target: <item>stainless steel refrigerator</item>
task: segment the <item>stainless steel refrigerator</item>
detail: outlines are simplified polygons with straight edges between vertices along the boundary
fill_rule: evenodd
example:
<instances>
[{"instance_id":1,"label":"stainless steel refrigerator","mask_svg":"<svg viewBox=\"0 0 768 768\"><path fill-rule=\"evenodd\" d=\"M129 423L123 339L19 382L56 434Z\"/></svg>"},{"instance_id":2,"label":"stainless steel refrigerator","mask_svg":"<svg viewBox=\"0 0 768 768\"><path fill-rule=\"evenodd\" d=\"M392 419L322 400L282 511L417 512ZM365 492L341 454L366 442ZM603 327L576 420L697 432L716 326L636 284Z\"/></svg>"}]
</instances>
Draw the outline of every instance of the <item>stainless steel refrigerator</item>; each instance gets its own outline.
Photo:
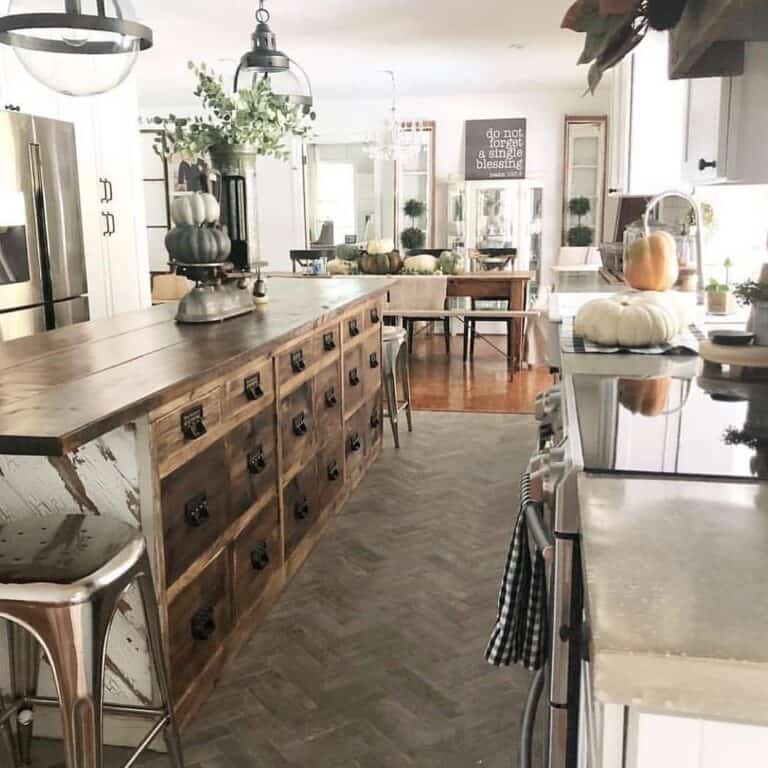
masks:
<instances>
[{"instance_id":1,"label":"stainless steel refrigerator","mask_svg":"<svg viewBox=\"0 0 768 768\"><path fill-rule=\"evenodd\" d=\"M80 322L89 319L85 259L74 126L70 123L0 110L0 342Z\"/></svg>"}]
</instances>

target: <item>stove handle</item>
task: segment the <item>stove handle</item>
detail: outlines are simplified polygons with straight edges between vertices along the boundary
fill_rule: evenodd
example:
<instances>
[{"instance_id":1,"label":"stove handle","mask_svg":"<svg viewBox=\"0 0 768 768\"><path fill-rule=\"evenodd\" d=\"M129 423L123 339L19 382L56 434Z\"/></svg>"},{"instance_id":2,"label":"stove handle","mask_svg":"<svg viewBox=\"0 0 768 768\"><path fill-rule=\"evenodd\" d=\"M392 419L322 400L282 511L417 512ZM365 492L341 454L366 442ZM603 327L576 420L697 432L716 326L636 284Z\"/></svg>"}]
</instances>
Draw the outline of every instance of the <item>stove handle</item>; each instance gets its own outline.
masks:
<instances>
[{"instance_id":1,"label":"stove handle","mask_svg":"<svg viewBox=\"0 0 768 768\"><path fill-rule=\"evenodd\" d=\"M538 707L545 684L545 666L535 672L525 705L522 722L519 752L519 768L533 768L533 751L534 731Z\"/></svg>"},{"instance_id":2,"label":"stove handle","mask_svg":"<svg viewBox=\"0 0 768 768\"><path fill-rule=\"evenodd\" d=\"M551 562L554 556L554 538L542 518L542 504L535 502L528 502L524 508L527 527L533 538L537 552L543 557L546 562Z\"/></svg>"}]
</instances>

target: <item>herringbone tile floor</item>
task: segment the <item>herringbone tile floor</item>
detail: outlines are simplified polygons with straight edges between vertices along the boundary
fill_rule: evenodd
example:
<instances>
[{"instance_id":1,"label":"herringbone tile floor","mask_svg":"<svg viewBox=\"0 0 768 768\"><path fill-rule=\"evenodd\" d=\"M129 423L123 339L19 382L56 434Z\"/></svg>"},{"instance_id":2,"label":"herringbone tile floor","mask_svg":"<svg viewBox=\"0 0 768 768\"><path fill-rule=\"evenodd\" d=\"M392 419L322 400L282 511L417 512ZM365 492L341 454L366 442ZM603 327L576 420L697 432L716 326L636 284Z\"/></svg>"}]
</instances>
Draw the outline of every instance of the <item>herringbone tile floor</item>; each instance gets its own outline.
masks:
<instances>
[{"instance_id":1,"label":"herringbone tile floor","mask_svg":"<svg viewBox=\"0 0 768 768\"><path fill-rule=\"evenodd\" d=\"M534 419L524 416L420 412L415 415L415 433L404 436L402 450L396 452L387 433L385 450L262 627L243 650L184 737L187 768L473 768L508 768L513 765L521 712L529 678L524 670L491 668L482 657L494 614L500 577L514 518L520 473L533 447ZM42 767L62 758L54 744L40 744L36 761ZM167 763L154 757L141 763L157 768ZM120 751L110 750L110 764L119 765Z\"/></svg>"}]
</instances>

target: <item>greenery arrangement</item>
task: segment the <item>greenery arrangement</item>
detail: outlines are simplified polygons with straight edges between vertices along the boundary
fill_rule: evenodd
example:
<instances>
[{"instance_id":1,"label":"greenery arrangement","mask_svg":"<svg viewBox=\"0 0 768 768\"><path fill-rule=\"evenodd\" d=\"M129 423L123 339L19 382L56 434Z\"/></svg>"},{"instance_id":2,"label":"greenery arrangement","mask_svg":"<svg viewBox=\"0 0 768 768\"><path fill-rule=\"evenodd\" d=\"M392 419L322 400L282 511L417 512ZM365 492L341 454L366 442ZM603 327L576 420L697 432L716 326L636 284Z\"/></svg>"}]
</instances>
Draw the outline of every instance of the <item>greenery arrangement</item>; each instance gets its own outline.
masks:
<instances>
[{"instance_id":1,"label":"greenery arrangement","mask_svg":"<svg viewBox=\"0 0 768 768\"><path fill-rule=\"evenodd\" d=\"M705 291L710 292L724 293L731 291L729 276L731 267L734 265L730 258L726 258L723 264L725 271L725 282L722 283L715 278L711 278L705 288Z\"/></svg>"},{"instance_id":2,"label":"greenery arrangement","mask_svg":"<svg viewBox=\"0 0 768 768\"><path fill-rule=\"evenodd\" d=\"M591 205L589 199L583 196L571 198L569 202L569 213L577 218L577 225L570 228L567 233L567 242L569 246L576 247L583 247L593 245L594 230L590 227L581 224L581 219L591 211Z\"/></svg>"},{"instance_id":3,"label":"greenery arrangement","mask_svg":"<svg viewBox=\"0 0 768 768\"><path fill-rule=\"evenodd\" d=\"M768 302L768 284L762 284L750 279L736 285L733 291L735 297L741 306L746 306Z\"/></svg>"},{"instance_id":4,"label":"greenery arrangement","mask_svg":"<svg viewBox=\"0 0 768 768\"><path fill-rule=\"evenodd\" d=\"M425 233L421 229L416 226L416 220L423 216L426 211L426 204L414 198L407 200L403 208L404 214L411 219L411 226L405 229L401 234L401 243L404 249L409 250L423 248L426 241Z\"/></svg>"},{"instance_id":5,"label":"greenery arrangement","mask_svg":"<svg viewBox=\"0 0 768 768\"><path fill-rule=\"evenodd\" d=\"M215 145L244 146L256 154L286 159L290 156L284 140L289 136L308 136L312 115L307 117L300 106L290 104L286 98L273 93L268 78L259 78L251 89L241 89L235 94L229 94L224 89L223 78L205 64L189 62L188 66L198 80L194 95L202 100L203 114L190 118L184 118L171 114L165 117L153 117L150 122L165 132L155 139L154 148L161 157L182 153L203 157Z\"/></svg>"}]
</instances>

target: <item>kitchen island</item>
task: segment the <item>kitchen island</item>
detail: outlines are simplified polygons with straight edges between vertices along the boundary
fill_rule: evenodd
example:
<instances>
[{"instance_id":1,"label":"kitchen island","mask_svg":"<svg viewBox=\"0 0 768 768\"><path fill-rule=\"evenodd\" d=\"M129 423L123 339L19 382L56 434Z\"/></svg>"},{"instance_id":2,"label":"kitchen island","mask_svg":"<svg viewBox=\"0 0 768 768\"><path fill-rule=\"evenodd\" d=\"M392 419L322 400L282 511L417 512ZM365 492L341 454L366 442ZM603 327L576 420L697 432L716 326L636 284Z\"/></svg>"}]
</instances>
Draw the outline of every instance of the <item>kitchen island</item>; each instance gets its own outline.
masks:
<instances>
[{"instance_id":1,"label":"kitchen island","mask_svg":"<svg viewBox=\"0 0 768 768\"><path fill-rule=\"evenodd\" d=\"M210 693L226 661L234 655L306 559L325 526L379 454L382 439L381 366L382 307L390 280L332 280L328 281L269 280L270 303L243 317L202 327L174 323L175 303L0 344L0 521L57 512L115 516L141 529L147 539L156 585L175 707L183 725ZM157 700L138 595L130 594L115 618L108 651L105 698L118 703L150 704ZM128 723L106 722L107 742L128 745L136 739ZM39 693L54 694L53 682L44 666Z\"/></svg>"}]
</instances>

